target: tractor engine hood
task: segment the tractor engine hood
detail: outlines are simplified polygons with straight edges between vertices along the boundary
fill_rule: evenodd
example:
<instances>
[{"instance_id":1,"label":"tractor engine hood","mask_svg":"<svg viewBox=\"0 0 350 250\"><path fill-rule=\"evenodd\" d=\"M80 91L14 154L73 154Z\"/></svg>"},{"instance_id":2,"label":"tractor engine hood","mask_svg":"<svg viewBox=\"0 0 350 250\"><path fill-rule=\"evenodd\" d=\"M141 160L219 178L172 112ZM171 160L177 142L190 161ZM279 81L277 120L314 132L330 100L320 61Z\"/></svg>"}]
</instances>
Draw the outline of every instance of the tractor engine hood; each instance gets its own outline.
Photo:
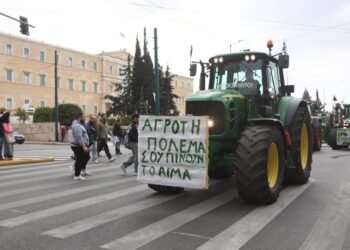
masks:
<instances>
[{"instance_id":1,"label":"tractor engine hood","mask_svg":"<svg viewBox=\"0 0 350 250\"><path fill-rule=\"evenodd\" d=\"M239 92L235 90L230 89L228 90L211 90L199 91L192 94L186 98L186 102L197 101L219 101L226 102L232 100L236 98L241 99L245 99L245 97Z\"/></svg>"}]
</instances>

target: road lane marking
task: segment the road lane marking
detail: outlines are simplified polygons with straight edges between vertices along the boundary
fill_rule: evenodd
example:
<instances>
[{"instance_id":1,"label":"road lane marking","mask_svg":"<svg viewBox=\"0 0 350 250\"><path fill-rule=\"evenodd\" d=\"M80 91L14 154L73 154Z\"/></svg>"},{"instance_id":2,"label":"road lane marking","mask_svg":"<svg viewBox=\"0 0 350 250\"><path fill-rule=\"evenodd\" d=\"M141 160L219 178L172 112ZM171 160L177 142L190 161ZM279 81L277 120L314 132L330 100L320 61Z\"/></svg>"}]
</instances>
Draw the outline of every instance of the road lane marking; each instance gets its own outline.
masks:
<instances>
[{"instance_id":1,"label":"road lane marking","mask_svg":"<svg viewBox=\"0 0 350 250\"><path fill-rule=\"evenodd\" d=\"M0 221L0 226L9 227L13 227L31 222L37 221L41 219L50 217L52 216L61 214L81 208L97 204L125 196L148 190L146 186L142 185L138 185L138 186L121 190L114 192L97 196L90 198L54 207L30 213L24 215L11 218Z\"/></svg>"},{"instance_id":2,"label":"road lane marking","mask_svg":"<svg viewBox=\"0 0 350 250\"><path fill-rule=\"evenodd\" d=\"M67 164L66 173L53 175L46 175L32 178L28 179L16 180L10 180L5 182L1 182L0 184L0 188L2 187L13 186L17 185L22 184L40 181L45 180L57 179L59 177L70 175L70 173ZM121 173L121 169L119 168L112 168L109 166L105 166L107 167L100 167L96 169L92 169L92 170L94 173L107 170L111 170Z\"/></svg>"},{"instance_id":3,"label":"road lane marking","mask_svg":"<svg viewBox=\"0 0 350 250\"><path fill-rule=\"evenodd\" d=\"M7 190L0 193L0 198L16 195L26 193L54 188L65 186L66 186L71 183L73 189L77 187L73 186L76 183L69 180L69 183L65 182L57 182L46 184L40 184L33 186L16 189ZM91 180L94 181L111 176L111 172L109 172L101 174L95 175L91 177Z\"/></svg>"},{"instance_id":4,"label":"road lane marking","mask_svg":"<svg viewBox=\"0 0 350 250\"><path fill-rule=\"evenodd\" d=\"M316 222L313 228L300 249L305 250L311 250L316 249L320 250L337 249L342 249L343 245L350 223L350 183L348 182L342 184L336 194L334 200L329 203L319 218Z\"/></svg>"},{"instance_id":5,"label":"road lane marking","mask_svg":"<svg viewBox=\"0 0 350 250\"><path fill-rule=\"evenodd\" d=\"M229 189L229 190L197 204L195 205L180 211L165 218L133 232L132 233L101 246L101 248L111 249L126 250L136 249L160 237L193 220L209 212L214 209L219 207L229 202L234 199L238 195L236 189Z\"/></svg>"},{"instance_id":6,"label":"road lane marking","mask_svg":"<svg viewBox=\"0 0 350 250\"><path fill-rule=\"evenodd\" d=\"M114 186L116 185L130 182L135 181L135 178L129 177L125 177L125 178L117 180L113 179L107 182L100 183L92 185L80 187L75 187L68 190L61 191L55 193L55 192L44 195L40 195L32 197L26 199L22 199L14 201L1 204L0 205L0 211L1 211L17 207L21 207L27 205L40 202L73 195L85 192L103 188Z\"/></svg>"},{"instance_id":7,"label":"road lane marking","mask_svg":"<svg viewBox=\"0 0 350 250\"><path fill-rule=\"evenodd\" d=\"M50 230L41 234L46 235L58 238L66 238L73 235L83 232L96 227L100 225L105 224L118 219L149 208L171 200L178 198L183 195L183 193L178 195L172 196L157 195L135 203L113 210L94 216L60 227L55 229Z\"/></svg>"},{"instance_id":8,"label":"road lane marking","mask_svg":"<svg viewBox=\"0 0 350 250\"><path fill-rule=\"evenodd\" d=\"M50 165L46 164L35 166L24 166L18 167L15 169L10 169L6 168L6 170L2 170L0 172L0 176L10 173L22 172L26 170L30 171L34 171L37 170L53 168L63 166L67 166L67 163L58 163L52 162L50 162L55 164ZM1 167L1 169L2 169L5 167Z\"/></svg>"},{"instance_id":9,"label":"road lane marking","mask_svg":"<svg viewBox=\"0 0 350 250\"><path fill-rule=\"evenodd\" d=\"M281 212L288 206L301 194L315 181L311 180L306 184L298 186L289 187L282 191L280 195L278 200L273 204L266 206L261 206L257 208L226 229L204 244L200 246L197 250L210 250L214 249L227 250L233 250L241 248L245 244L259 232L263 228L269 223Z\"/></svg>"}]
</instances>

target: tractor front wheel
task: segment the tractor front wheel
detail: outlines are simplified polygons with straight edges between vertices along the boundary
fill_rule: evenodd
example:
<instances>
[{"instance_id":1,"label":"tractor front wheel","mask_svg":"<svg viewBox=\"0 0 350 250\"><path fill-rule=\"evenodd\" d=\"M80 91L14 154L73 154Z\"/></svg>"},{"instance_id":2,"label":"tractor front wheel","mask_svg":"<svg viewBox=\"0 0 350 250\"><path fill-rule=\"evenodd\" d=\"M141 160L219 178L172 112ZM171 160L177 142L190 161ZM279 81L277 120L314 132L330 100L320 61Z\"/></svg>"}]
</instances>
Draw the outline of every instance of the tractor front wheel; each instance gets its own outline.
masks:
<instances>
[{"instance_id":1,"label":"tractor front wheel","mask_svg":"<svg viewBox=\"0 0 350 250\"><path fill-rule=\"evenodd\" d=\"M285 159L284 152L284 145L281 133L277 128L269 126L250 126L242 134L240 140L238 141L236 171L236 176L237 188L242 199L250 202L262 204L270 204L276 201L279 195L280 190L282 186L284 171L284 163Z\"/></svg>"},{"instance_id":2,"label":"tractor front wheel","mask_svg":"<svg viewBox=\"0 0 350 250\"><path fill-rule=\"evenodd\" d=\"M314 129L313 140L313 150L316 151L320 151L322 146L322 130L320 122L319 123L318 121L316 129L315 127Z\"/></svg>"}]
</instances>

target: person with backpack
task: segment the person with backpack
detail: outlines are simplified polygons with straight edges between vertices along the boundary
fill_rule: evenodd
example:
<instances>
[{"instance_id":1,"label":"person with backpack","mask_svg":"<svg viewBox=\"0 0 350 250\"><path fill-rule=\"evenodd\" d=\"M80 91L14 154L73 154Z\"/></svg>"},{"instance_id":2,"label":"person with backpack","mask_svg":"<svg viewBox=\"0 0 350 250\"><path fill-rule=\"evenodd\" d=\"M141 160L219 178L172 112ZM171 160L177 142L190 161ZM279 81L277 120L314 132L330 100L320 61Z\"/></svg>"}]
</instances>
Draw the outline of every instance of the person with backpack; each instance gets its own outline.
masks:
<instances>
[{"instance_id":1,"label":"person with backpack","mask_svg":"<svg viewBox=\"0 0 350 250\"><path fill-rule=\"evenodd\" d=\"M131 165L134 164L134 175L137 175L138 171L138 130L139 118L139 114L133 114L132 117L132 121L128 128L126 137L127 139L126 143L129 145L132 152L132 156L125 162L120 166L124 174L126 174L126 168Z\"/></svg>"},{"instance_id":2,"label":"person with backpack","mask_svg":"<svg viewBox=\"0 0 350 250\"><path fill-rule=\"evenodd\" d=\"M113 137L114 135L113 141L115 145L115 149L116 155L120 155L122 154L120 150L120 146L123 135L123 133L121 127L118 122L116 122L113 127L113 132L112 130Z\"/></svg>"}]
</instances>

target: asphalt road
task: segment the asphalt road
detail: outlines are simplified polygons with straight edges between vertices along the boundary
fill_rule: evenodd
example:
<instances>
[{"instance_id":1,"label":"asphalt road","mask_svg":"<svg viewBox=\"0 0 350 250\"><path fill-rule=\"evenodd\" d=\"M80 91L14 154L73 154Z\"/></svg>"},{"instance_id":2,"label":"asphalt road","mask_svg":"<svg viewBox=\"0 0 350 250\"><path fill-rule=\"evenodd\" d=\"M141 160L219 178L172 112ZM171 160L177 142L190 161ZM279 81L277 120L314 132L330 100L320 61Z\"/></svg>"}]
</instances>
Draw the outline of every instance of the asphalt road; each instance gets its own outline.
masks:
<instances>
[{"instance_id":1,"label":"asphalt road","mask_svg":"<svg viewBox=\"0 0 350 250\"><path fill-rule=\"evenodd\" d=\"M350 151L333 151L327 147L323 147L321 152L313 153L313 163L312 180L306 185L285 187L276 203L269 206L256 206L241 201L236 192L234 178L222 180L211 180L209 190L187 190L179 195L160 195L155 193L145 185L137 182L130 167L127 177L123 175L118 165L129 156L128 150L113 163L109 163L106 157L100 157L100 163L87 166L94 174L85 181L74 182L68 171L68 167L73 161L67 160L71 153L68 145L16 145L15 152L16 157L61 156L59 161L33 165L4 167L0 168L0 249L58 249L185 249L350 249Z\"/></svg>"}]
</instances>

